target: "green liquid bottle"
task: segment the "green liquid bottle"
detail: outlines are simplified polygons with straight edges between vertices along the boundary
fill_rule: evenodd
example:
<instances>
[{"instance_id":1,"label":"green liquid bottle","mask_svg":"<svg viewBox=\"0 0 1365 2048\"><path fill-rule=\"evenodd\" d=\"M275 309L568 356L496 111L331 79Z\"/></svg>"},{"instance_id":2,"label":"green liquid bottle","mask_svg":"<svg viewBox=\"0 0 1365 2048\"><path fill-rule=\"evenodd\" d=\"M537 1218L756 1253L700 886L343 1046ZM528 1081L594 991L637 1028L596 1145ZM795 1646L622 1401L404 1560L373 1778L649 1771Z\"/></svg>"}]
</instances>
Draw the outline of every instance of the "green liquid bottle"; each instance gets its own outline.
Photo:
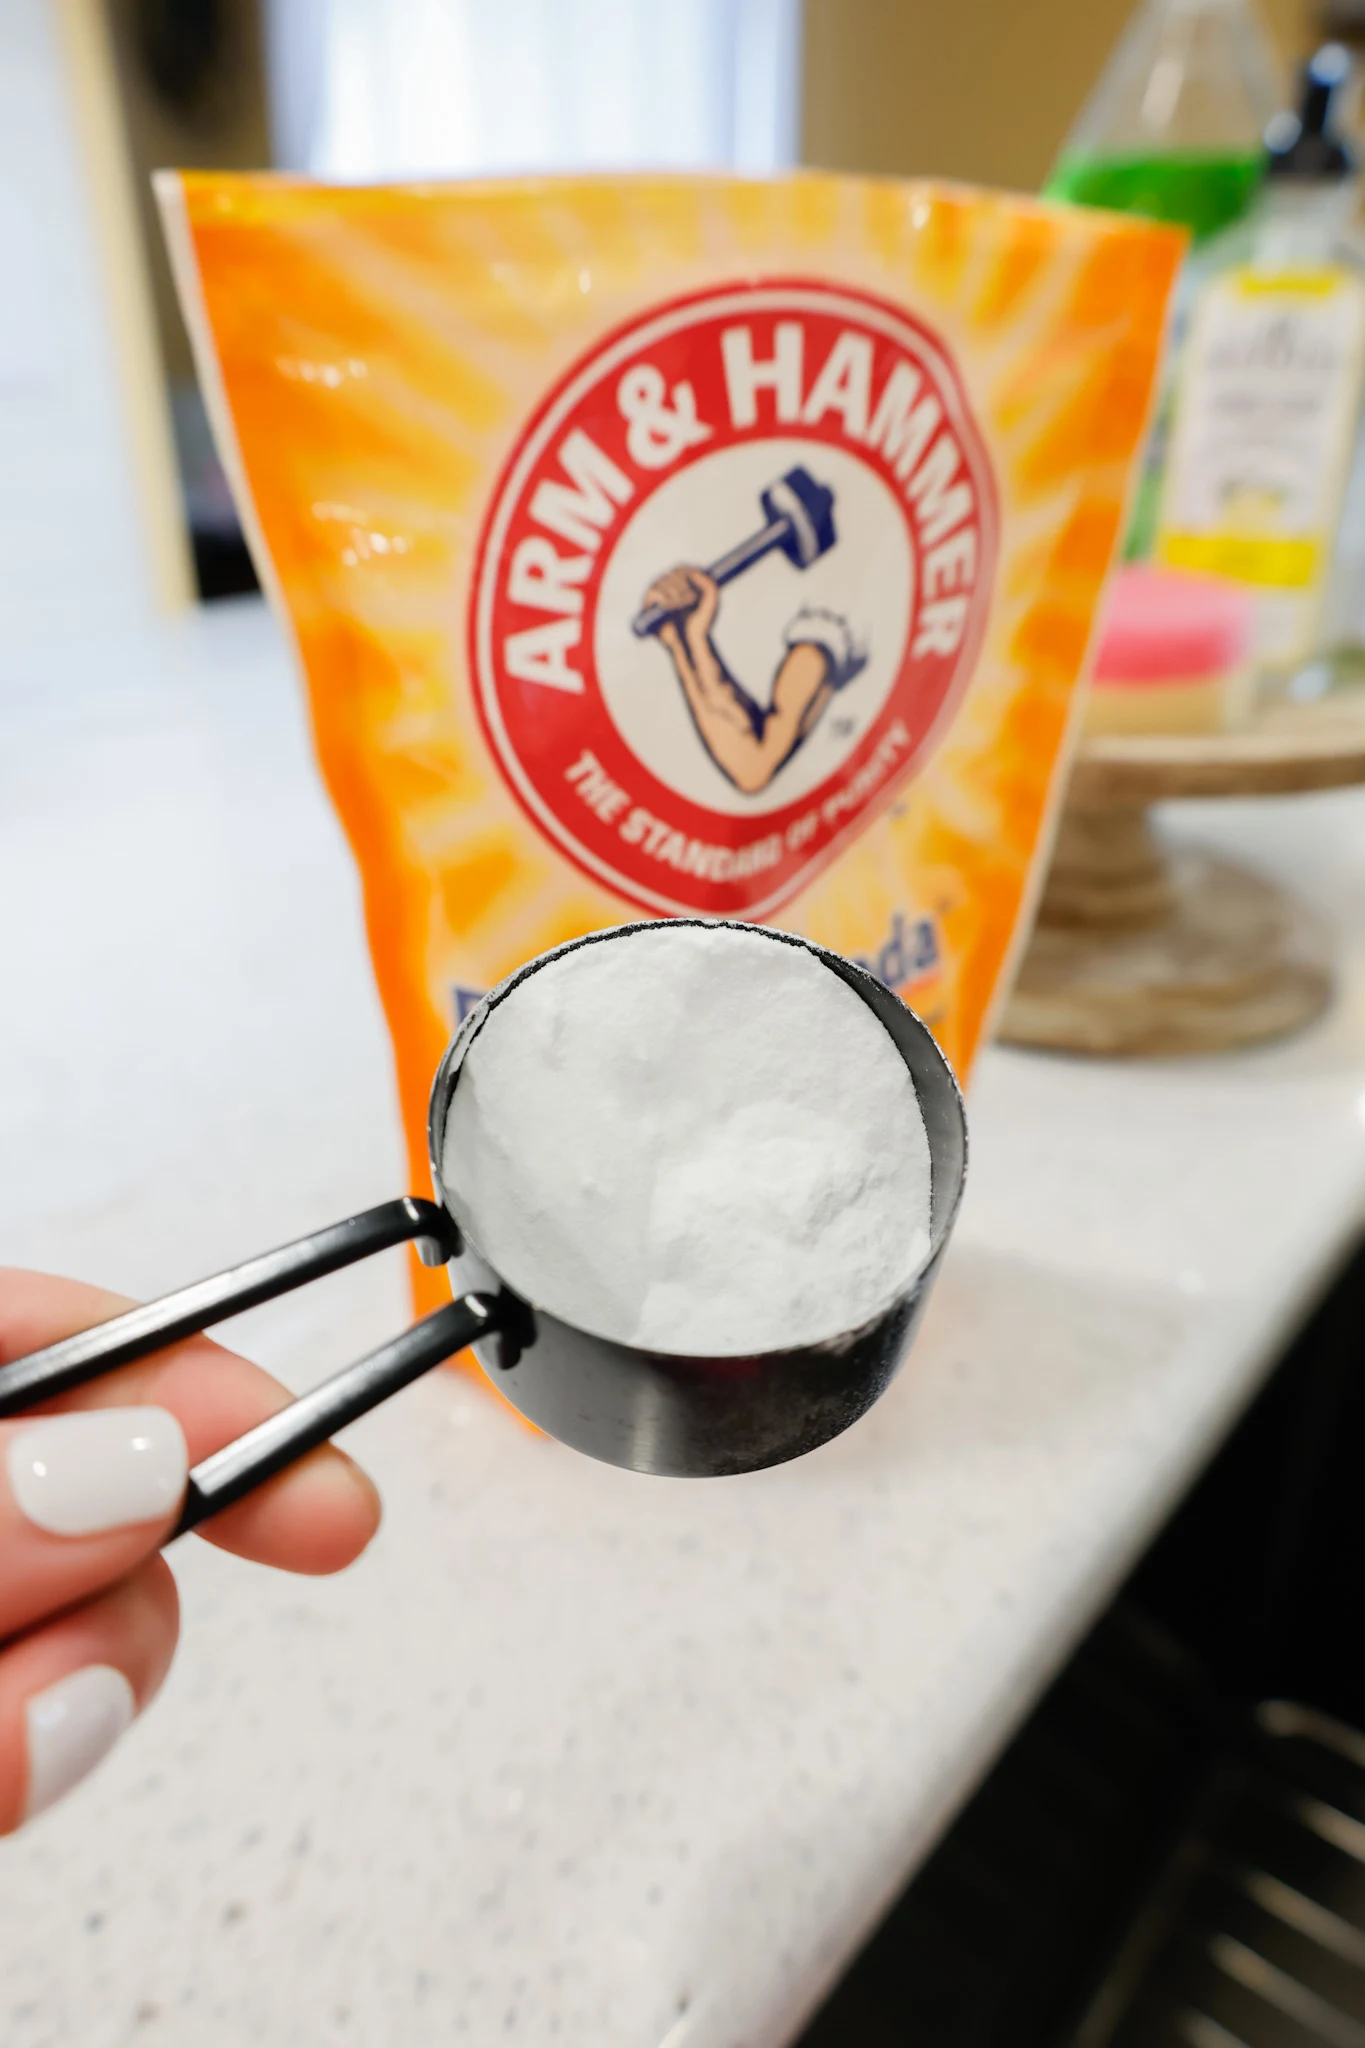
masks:
<instances>
[{"instance_id":1,"label":"green liquid bottle","mask_svg":"<svg viewBox=\"0 0 1365 2048\"><path fill-rule=\"evenodd\" d=\"M1180 343L1207 246L1247 212L1260 185L1264 164L1263 131L1280 101L1276 57L1253 0L1143 0L1084 107L1044 187L1045 196L1149 217L1190 230L1193 252L1177 297L1164 379L1125 542L1126 557L1141 559L1151 552Z\"/></svg>"},{"instance_id":2,"label":"green liquid bottle","mask_svg":"<svg viewBox=\"0 0 1365 2048\"><path fill-rule=\"evenodd\" d=\"M1213 150L1144 151L1097 153L1067 147L1059 158L1044 189L1047 196L1099 208L1142 215L1188 228L1198 244L1204 242L1245 214L1261 180L1264 157L1259 141L1255 147Z\"/></svg>"}]
</instances>

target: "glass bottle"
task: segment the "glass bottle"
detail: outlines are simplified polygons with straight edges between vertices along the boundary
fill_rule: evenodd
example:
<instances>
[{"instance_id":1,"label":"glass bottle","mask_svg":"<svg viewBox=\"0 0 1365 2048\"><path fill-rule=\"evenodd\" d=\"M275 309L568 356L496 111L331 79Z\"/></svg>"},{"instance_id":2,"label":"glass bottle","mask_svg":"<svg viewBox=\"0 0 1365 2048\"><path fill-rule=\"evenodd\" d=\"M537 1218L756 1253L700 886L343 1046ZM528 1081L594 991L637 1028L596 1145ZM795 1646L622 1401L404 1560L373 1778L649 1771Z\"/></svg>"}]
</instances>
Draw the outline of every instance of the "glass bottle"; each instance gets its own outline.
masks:
<instances>
[{"instance_id":1,"label":"glass bottle","mask_svg":"<svg viewBox=\"0 0 1365 2048\"><path fill-rule=\"evenodd\" d=\"M1335 103L1352 70L1347 51L1326 45L1305 68L1298 112L1279 116L1267 127L1265 180L1251 213L1208 251L1209 272L1197 293L1182 351L1153 552L1166 567L1232 577L1256 596L1255 660L1264 679L1296 678L1320 658L1326 643L1351 629L1352 550L1365 566L1365 481L1348 488L1365 372L1365 277L1345 241L1356 197L1356 166L1336 131Z\"/></svg>"},{"instance_id":2,"label":"glass bottle","mask_svg":"<svg viewBox=\"0 0 1365 2048\"><path fill-rule=\"evenodd\" d=\"M1260 181L1263 163L1262 134L1281 99L1274 50L1253 0L1145 0L1129 24L1066 141L1044 190L1047 196L1144 215L1188 227L1198 242L1216 233L1244 212Z\"/></svg>"},{"instance_id":3,"label":"glass bottle","mask_svg":"<svg viewBox=\"0 0 1365 2048\"><path fill-rule=\"evenodd\" d=\"M1264 164L1263 129L1281 102L1276 55L1253 0L1143 0L1117 45L1065 143L1044 190L1045 196L1148 216L1190 230L1193 246L1173 303L1167 353L1124 546L1125 558L1139 561L1151 555L1179 357L1191 304L1202 280L1204 247L1244 214L1260 183Z\"/></svg>"}]
</instances>

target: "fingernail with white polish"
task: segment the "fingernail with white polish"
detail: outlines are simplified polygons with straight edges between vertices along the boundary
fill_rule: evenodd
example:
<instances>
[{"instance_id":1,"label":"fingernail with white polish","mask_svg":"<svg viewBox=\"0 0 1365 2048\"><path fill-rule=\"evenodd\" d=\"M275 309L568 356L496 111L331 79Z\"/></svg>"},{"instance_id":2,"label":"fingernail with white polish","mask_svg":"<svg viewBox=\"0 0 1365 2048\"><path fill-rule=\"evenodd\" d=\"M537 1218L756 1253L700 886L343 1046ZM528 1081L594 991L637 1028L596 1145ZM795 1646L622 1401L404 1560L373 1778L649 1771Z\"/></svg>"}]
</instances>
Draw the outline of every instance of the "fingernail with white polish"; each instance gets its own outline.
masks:
<instances>
[{"instance_id":1,"label":"fingernail with white polish","mask_svg":"<svg viewBox=\"0 0 1365 2048\"><path fill-rule=\"evenodd\" d=\"M89 1665L30 1698L25 1709L28 1756L28 1781L24 1818L30 1820L60 1799L100 1763L135 1719L136 1703L132 1687L123 1673L107 1665Z\"/></svg>"},{"instance_id":2,"label":"fingernail with white polish","mask_svg":"<svg viewBox=\"0 0 1365 2048\"><path fill-rule=\"evenodd\" d=\"M9 1446L8 1473L16 1504L29 1521L48 1532L64 1536L85 1536L164 1518L174 1511L184 1492L188 1468L187 1446L177 1419L166 1410L148 1407L84 1411L43 1420L22 1431Z\"/></svg>"}]
</instances>

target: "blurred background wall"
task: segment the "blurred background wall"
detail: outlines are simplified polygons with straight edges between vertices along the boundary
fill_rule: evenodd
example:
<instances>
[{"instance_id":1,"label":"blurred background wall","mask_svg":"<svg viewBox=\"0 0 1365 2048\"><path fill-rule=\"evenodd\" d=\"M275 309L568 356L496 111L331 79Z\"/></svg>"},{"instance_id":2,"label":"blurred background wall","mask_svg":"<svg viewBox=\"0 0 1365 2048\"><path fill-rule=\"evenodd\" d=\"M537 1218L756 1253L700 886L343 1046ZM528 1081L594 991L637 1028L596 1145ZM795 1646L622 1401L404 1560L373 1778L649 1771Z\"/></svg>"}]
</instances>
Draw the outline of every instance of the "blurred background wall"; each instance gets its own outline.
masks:
<instances>
[{"instance_id":1,"label":"blurred background wall","mask_svg":"<svg viewBox=\"0 0 1365 2048\"><path fill-rule=\"evenodd\" d=\"M255 587L227 481L218 462L199 393L152 192L151 173L162 166L255 169L273 162L263 19L259 0L92 0L104 13L123 123L175 445L179 482L187 516L199 593L212 597ZM306 12L307 0L294 0Z\"/></svg>"},{"instance_id":2,"label":"blurred background wall","mask_svg":"<svg viewBox=\"0 0 1365 2048\"><path fill-rule=\"evenodd\" d=\"M1136 0L804 0L802 158L812 165L880 173L930 174L1035 191L1133 8ZM1262 0L1262 11L1287 59L1304 54L1317 33L1321 12L1310 0Z\"/></svg>"},{"instance_id":3,"label":"blurred background wall","mask_svg":"<svg viewBox=\"0 0 1365 2048\"><path fill-rule=\"evenodd\" d=\"M192 587L132 186L103 16L96 0L0 0L0 477L0 605L8 639L135 624L189 599Z\"/></svg>"},{"instance_id":4,"label":"blurred background wall","mask_svg":"<svg viewBox=\"0 0 1365 2048\"><path fill-rule=\"evenodd\" d=\"M8 618L43 630L90 615L123 618L252 587L254 580L204 414L151 200L149 173L158 166L281 167L341 179L648 164L774 171L797 162L869 172L939 175L1036 190L1136 0L0 0L0 454L11 489L0 515L0 583ZM1260 0L1287 63L1348 14L1365 36L1365 0Z\"/></svg>"}]
</instances>

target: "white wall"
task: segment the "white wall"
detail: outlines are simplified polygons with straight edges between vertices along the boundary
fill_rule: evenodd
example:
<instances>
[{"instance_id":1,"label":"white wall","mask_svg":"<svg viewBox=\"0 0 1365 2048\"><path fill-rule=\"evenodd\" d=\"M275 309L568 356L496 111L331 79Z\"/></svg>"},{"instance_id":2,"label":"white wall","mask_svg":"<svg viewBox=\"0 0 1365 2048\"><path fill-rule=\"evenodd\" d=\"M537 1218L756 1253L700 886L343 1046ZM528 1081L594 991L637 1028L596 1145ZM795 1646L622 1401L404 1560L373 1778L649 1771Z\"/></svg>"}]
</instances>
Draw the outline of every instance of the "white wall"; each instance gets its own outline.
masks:
<instances>
[{"instance_id":1,"label":"white wall","mask_svg":"<svg viewBox=\"0 0 1365 2048\"><path fill-rule=\"evenodd\" d=\"M76 90L55 0L0 0L0 665L9 649L34 637L122 628L144 621L178 595L174 562L149 500L148 461L165 468L166 450L147 446L146 427L161 399L157 390L129 391L130 373L155 381L155 361L129 365L127 319L120 330L115 294L110 294L86 164L86 136L76 113ZM139 293L141 280L130 278L124 290ZM77 0L92 11L97 0Z\"/></svg>"}]
</instances>

